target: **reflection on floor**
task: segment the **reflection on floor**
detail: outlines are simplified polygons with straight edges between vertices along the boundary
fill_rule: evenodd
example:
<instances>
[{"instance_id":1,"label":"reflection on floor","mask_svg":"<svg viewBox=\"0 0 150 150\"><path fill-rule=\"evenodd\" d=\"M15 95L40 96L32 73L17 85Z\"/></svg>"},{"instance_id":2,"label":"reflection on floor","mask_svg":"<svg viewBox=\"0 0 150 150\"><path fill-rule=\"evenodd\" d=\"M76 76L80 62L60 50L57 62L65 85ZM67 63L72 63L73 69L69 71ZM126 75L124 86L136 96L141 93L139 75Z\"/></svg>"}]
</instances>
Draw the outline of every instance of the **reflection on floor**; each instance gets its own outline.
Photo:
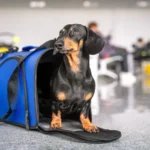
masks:
<instances>
[{"instance_id":1,"label":"reflection on floor","mask_svg":"<svg viewBox=\"0 0 150 150\"><path fill-rule=\"evenodd\" d=\"M135 145L137 140L140 144L142 142L143 149L142 150L144 149L144 146L149 145L149 150L150 148L150 95L150 78L145 78L139 77L137 83L129 87L125 87L121 86L118 82L113 82L104 84L100 80L98 84L97 92L99 99L98 104L94 105L95 102L93 102L92 107L94 107L93 109L93 122L97 125L104 128L115 129L119 129L122 133L122 137L123 139L126 135L127 136L130 143ZM93 106L99 106L98 111L94 110L96 107Z\"/></svg>"}]
</instances>

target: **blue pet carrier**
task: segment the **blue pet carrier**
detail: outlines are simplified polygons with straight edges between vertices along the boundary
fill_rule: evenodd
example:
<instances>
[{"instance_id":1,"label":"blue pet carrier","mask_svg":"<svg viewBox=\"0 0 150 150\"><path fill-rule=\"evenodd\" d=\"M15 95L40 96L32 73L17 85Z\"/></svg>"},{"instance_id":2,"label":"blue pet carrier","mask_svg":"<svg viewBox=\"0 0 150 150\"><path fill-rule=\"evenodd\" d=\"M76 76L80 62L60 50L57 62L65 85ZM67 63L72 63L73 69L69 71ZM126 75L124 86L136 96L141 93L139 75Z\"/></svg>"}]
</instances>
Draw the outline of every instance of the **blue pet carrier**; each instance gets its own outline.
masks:
<instances>
[{"instance_id":1,"label":"blue pet carrier","mask_svg":"<svg viewBox=\"0 0 150 150\"><path fill-rule=\"evenodd\" d=\"M3 122L23 127L29 130L36 129L44 133L49 134L52 132L60 133L89 142L98 143L109 142L120 138L121 134L119 131L111 130L100 129L100 133L93 133L91 134L83 131L80 121L76 119L74 114L70 119L63 120L63 129L50 129L50 114L51 104L50 100L46 101L49 97L49 84L51 79L52 73L54 68L58 67L62 60L62 54L55 54L53 47L55 39L45 43L41 46L37 48L32 46L24 47L19 53L15 47L11 49L5 53L1 53L0 60L0 121Z\"/></svg>"}]
</instances>

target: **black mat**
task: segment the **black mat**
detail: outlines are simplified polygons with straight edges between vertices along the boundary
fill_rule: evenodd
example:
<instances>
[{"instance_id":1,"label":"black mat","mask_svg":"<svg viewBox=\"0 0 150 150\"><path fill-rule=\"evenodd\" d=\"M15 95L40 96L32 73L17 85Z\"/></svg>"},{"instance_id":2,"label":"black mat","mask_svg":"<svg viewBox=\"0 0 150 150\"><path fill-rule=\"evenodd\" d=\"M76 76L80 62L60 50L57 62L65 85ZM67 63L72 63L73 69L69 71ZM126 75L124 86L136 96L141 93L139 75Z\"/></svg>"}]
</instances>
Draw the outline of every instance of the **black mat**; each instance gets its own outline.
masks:
<instances>
[{"instance_id":1,"label":"black mat","mask_svg":"<svg viewBox=\"0 0 150 150\"><path fill-rule=\"evenodd\" d=\"M84 131L82 127L80 122L76 121L68 120L63 120L63 127L60 129L54 129L50 128L50 124L48 120L49 119L42 119L39 124L39 130L44 133L47 134L56 133L60 133L71 137L83 141L81 142L94 143L105 143L113 141L119 139L121 137L121 133L120 131L112 130L108 130L100 128L100 132L96 133L89 133Z\"/></svg>"}]
</instances>

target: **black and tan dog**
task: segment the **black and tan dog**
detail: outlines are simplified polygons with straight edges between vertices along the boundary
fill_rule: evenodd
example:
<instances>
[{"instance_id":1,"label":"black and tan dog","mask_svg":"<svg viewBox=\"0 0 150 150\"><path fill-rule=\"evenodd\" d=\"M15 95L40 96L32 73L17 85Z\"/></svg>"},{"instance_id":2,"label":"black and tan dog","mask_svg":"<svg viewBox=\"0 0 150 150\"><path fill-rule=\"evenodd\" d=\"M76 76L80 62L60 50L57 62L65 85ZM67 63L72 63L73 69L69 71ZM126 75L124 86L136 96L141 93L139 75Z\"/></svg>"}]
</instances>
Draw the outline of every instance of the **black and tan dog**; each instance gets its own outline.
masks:
<instances>
[{"instance_id":1,"label":"black and tan dog","mask_svg":"<svg viewBox=\"0 0 150 150\"><path fill-rule=\"evenodd\" d=\"M60 34L55 43L55 50L63 55L63 60L60 66L53 75L52 81L50 84L52 91L53 98L52 103L52 115L51 128L62 128L62 114L65 113L79 112L80 116L80 120L85 131L90 132L98 132L98 128L91 123L89 117L89 111L91 102L95 89L95 83L93 78L91 72L89 65L89 54L96 54L100 52L104 46L104 42L101 37L97 36L95 33L88 29L84 26L79 24L73 24L67 25L60 31Z\"/></svg>"}]
</instances>

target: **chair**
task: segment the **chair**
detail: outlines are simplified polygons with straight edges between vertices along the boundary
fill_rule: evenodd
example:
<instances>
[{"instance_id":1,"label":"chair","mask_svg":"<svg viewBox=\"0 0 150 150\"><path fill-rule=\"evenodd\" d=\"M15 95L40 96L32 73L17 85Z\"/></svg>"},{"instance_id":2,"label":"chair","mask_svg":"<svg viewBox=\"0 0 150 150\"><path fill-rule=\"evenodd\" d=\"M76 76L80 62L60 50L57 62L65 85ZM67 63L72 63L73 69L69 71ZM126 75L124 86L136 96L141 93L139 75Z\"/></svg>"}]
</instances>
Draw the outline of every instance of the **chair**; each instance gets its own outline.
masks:
<instances>
[{"instance_id":1,"label":"chair","mask_svg":"<svg viewBox=\"0 0 150 150\"><path fill-rule=\"evenodd\" d=\"M98 76L105 75L112 78L116 80L117 78L118 80L118 75L114 72L108 69L108 64L111 63L119 61L119 62L123 61L123 58L120 56L112 56L114 57L104 58L106 59L101 59L99 60L100 68L98 71Z\"/></svg>"}]
</instances>

